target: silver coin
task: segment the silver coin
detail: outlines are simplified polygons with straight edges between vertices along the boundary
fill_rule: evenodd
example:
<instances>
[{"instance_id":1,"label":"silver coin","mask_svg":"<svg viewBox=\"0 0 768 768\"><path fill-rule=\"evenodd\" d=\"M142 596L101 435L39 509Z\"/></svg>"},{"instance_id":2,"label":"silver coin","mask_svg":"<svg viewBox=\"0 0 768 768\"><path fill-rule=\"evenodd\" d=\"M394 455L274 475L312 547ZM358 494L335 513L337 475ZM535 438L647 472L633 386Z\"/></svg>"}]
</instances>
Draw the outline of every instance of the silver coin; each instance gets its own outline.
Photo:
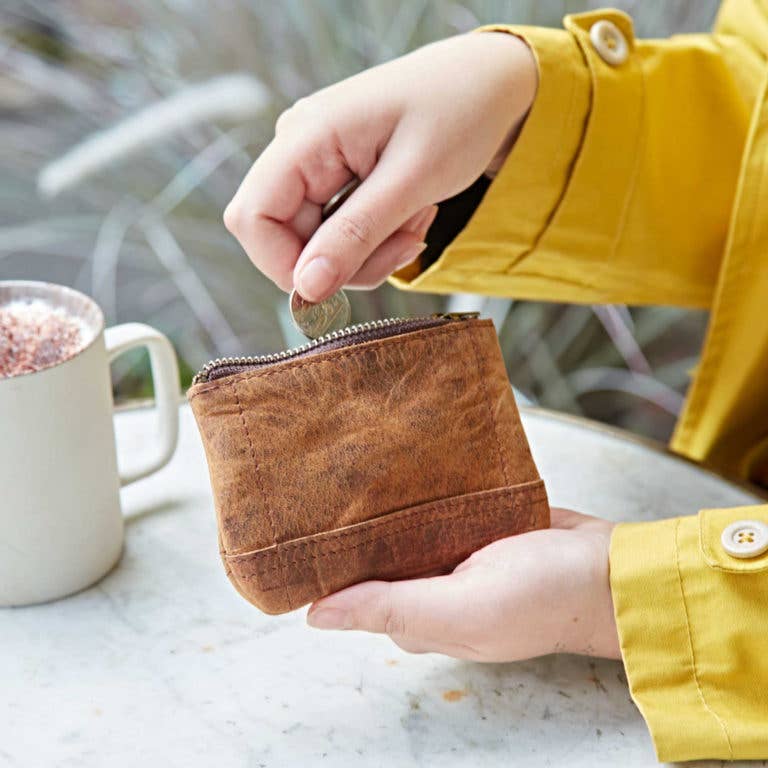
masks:
<instances>
[{"instance_id":1,"label":"silver coin","mask_svg":"<svg viewBox=\"0 0 768 768\"><path fill-rule=\"evenodd\" d=\"M311 340L347 326L351 317L351 309L349 301L345 293L341 289L320 303L312 303L306 300L294 289L291 293L289 301L290 312L294 326L303 334Z\"/></svg>"},{"instance_id":2,"label":"silver coin","mask_svg":"<svg viewBox=\"0 0 768 768\"><path fill-rule=\"evenodd\" d=\"M322 208L321 215L323 221L335 213L361 184L361 179L354 177L339 189Z\"/></svg>"}]
</instances>

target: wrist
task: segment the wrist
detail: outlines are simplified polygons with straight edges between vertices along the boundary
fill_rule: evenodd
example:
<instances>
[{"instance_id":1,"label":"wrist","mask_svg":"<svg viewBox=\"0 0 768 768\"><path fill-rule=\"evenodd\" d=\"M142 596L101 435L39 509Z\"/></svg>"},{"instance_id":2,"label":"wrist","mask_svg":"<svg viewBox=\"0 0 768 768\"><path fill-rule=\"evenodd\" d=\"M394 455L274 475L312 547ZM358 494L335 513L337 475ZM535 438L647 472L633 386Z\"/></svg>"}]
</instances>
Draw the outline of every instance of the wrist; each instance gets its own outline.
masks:
<instances>
[{"instance_id":1,"label":"wrist","mask_svg":"<svg viewBox=\"0 0 768 768\"><path fill-rule=\"evenodd\" d=\"M499 39L503 38L509 51L502 64L505 69L502 88L500 95L513 105L512 117L509 123L509 128L505 136L484 172L487 177L494 178L504 163L519 135L534 101L538 85L538 69L534 53L526 41L517 35L507 31L490 30L482 33L486 35L492 35Z\"/></svg>"},{"instance_id":2,"label":"wrist","mask_svg":"<svg viewBox=\"0 0 768 768\"><path fill-rule=\"evenodd\" d=\"M620 659L621 654L609 577L609 561L610 539L615 524L600 519L599 530L593 532L590 548L592 552L589 558L588 575L578 589L578 595L573 595L573 605L581 604L581 609L577 614L579 621L573 621L565 630L567 638L564 644L569 652L596 657Z\"/></svg>"}]
</instances>

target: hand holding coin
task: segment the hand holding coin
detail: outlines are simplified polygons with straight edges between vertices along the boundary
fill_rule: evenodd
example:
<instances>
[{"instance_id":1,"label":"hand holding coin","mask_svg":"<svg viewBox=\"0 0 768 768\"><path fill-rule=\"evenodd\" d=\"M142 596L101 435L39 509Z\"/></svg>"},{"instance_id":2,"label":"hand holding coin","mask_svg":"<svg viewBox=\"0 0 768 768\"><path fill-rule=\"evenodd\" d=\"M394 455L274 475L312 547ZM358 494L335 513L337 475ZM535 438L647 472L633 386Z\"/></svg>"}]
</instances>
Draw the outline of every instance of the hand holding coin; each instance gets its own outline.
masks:
<instances>
[{"instance_id":1,"label":"hand holding coin","mask_svg":"<svg viewBox=\"0 0 768 768\"><path fill-rule=\"evenodd\" d=\"M328 333L342 328L348 325L351 318L351 309L349 301L343 290L339 290L323 301L318 303L312 303L303 298L294 287L290 295L289 306L294 326L309 339L315 339ZM359 185L361 181L357 178L353 178L338 191L326 204L321 211L323 222L338 210Z\"/></svg>"},{"instance_id":2,"label":"hand holding coin","mask_svg":"<svg viewBox=\"0 0 768 768\"><path fill-rule=\"evenodd\" d=\"M496 168L531 107L537 88L537 63L527 44L511 34L461 35L440 41L307 95L279 116L273 139L254 163L224 213L225 223L257 268L286 292L295 287L303 298L319 303L341 288L372 288L420 257L436 210L434 203L457 196L490 168ZM340 211L324 224L320 223L321 207L354 175L364 180ZM421 273L421 264L414 264L406 279Z\"/></svg>"}]
</instances>

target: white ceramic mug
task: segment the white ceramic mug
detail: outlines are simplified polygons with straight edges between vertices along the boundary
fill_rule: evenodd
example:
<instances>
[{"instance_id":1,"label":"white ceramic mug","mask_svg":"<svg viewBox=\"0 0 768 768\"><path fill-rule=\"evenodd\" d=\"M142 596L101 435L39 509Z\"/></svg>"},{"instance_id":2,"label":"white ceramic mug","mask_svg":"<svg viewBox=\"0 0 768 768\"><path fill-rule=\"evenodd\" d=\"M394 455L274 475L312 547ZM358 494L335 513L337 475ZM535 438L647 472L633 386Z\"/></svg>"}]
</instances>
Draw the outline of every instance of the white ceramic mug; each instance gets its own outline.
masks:
<instances>
[{"instance_id":1,"label":"white ceramic mug","mask_svg":"<svg viewBox=\"0 0 768 768\"><path fill-rule=\"evenodd\" d=\"M80 352L52 367L0 380L0 606L15 606L48 601L68 595L95 583L115 565L122 553L124 530L118 488L151 473L166 464L175 450L178 427L179 381L175 352L167 338L146 324L130 323L105 329L103 314L96 303L81 293L65 287L41 282L0 281L0 307L15 300L39 299L81 320L86 332ZM119 355L138 346L149 350L159 425L159 440L131 473L119 473L117 465L109 364Z\"/></svg>"}]
</instances>

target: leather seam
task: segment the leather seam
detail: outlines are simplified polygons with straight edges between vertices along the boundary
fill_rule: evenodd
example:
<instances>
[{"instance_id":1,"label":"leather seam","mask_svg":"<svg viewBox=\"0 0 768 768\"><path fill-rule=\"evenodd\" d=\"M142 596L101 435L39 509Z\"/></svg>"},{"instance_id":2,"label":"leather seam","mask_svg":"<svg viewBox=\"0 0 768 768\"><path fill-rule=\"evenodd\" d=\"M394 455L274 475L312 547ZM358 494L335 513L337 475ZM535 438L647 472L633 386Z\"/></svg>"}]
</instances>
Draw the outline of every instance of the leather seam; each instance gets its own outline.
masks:
<instances>
[{"instance_id":1,"label":"leather seam","mask_svg":"<svg viewBox=\"0 0 768 768\"><path fill-rule=\"evenodd\" d=\"M304 557L298 556L288 560L281 559L276 565L257 571L260 576L288 565L316 560L344 552L349 552L371 543L404 534L415 529L429 525L453 524L476 513L479 505L472 503L470 507L455 510L444 515L439 519L432 517L420 520L410 525L394 525L394 530L383 534L379 534L329 550L310 554L305 551L317 542L303 542L294 548L301 555L303 549ZM259 551L237 555L224 555L228 562L234 562L263 559L280 558L280 544L277 549L270 552ZM494 498L483 504L483 511L498 509L503 502L504 498ZM534 501L529 504L531 512L547 507L546 497ZM524 499L519 496L511 500L513 505L523 504ZM431 508L425 512L434 513ZM483 530L484 535L488 530Z\"/></svg>"},{"instance_id":2,"label":"leather seam","mask_svg":"<svg viewBox=\"0 0 768 768\"><path fill-rule=\"evenodd\" d=\"M679 517L675 525L674 538L675 563L684 615L686 632L690 653L694 681L699 698L705 710L710 713L719 725L725 738L728 748L730 761L734 759L733 750L728 730L723 719L709 705L704 695L699 676L693 644L690 620L682 579L680 560L679 532L681 520Z\"/></svg>"},{"instance_id":3,"label":"leather seam","mask_svg":"<svg viewBox=\"0 0 768 768\"><path fill-rule=\"evenodd\" d=\"M431 524L444 523L454 524L475 513L474 509L457 511L440 521L432 520L421 521L410 526L402 527L388 533L358 542L352 546L346 546L320 553L309 554L301 558L295 558L286 562L286 565L294 565L323 559L337 554L348 553L377 541L381 541L408 533ZM282 564L277 564L255 572L257 576L263 576L282 567ZM533 529L525 527L517 531L516 535ZM485 528L482 533L486 535L493 535Z\"/></svg>"},{"instance_id":4,"label":"leather seam","mask_svg":"<svg viewBox=\"0 0 768 768\"><path fill-rule=\"evenodd\" d=\"M372 543L388 539L428 525L441 523L453 524L478 511L477 509L465 511L459 510L446 515L443 520L423 520L404 527L396 527L392 531L355 542L350 542L335 549L318 552L310 554L306 553L304 557L294 557L290 559L266 568L258 573L263 574L281 567L322 559L337 554L350 552ZM268 553L261 554L257 552L241 560L267 558L277 555L279 548L272 556ZM537 511L544 506L544 501L530 504L531 511ZM494 511L498 508L494 505L487 505L480 512ZM489 531L484 529L477 534L488 535ZM517 533L532 529L524 528ZM227 557L229 563L233 562L232 558Z\"/></svg>"},{"instance_id":5,"label":"leather seam","mask_svg":"<svg viewBox=\"0 0 768 768\"><path fill-rule=\"evenodd\" d=\"M256 571L256 575L262 576L281 568L323 559L327 557L350 552L365 546L392 538L432 524L444 523L451 526L469 516L472 512L454 511L444 517L443 521L431 520L423 520L409 526L396 528L389 532L358 541L349 542L334 549L311 553L305 551L303 557L297 555L289 560L284 560ZM274 550L266 552L262 550L238 556L230 556L225 553L220 553L226 563L230 565L242 562L248 562L276 558L278 552ZM475 538L482 539L494 534L498 530L504 530L505 526L499 526L491 530L487 528L477 531ZM535 502L529 505L531 512L536 513L546 508L544 500ZM479 512L483 513L496 511L498 507L491 505L487 505ZM539 529L534 526L521 528L511 535ZM307 542L308 546L300 549L308 549L312 546L312 542Z\"/></svg>"},{"instance_id":6,"label":"leather seam","mask_svg":"<svg viewBox=\"0 0 768 768\"><path fill-rule=\"evenodd\" d=\"M259 463L256 458L255 449L242 406L237 389L237 380L231 382L231 388L235 398L236 403L245 435L249 448L254 468L254 472L258 477L259 471ZM263 487L259 485L264 505L265 514L269 525L273 542L277 544L277 535L276 530L269 505ZM285 588L285 593L289 608L291 605L291 601L283 571L283 577L281 580ZM279 552L278 554L278 566L280 565L279 560Z\"/></svg>"},{"instance_id":7,"label":"leather seam","mask_svg":"<svg viewBox=\"0 0 768 768\"><path fill-rule=\"evenodd\" d=\"M412 509L410 515L421 516L438 512L442 509L451 509L470 502L476 508L495 504L500 497L509 496L514 500L523 498L528 499L534 495L540 497L533 499L533 505L547 502L543 480L539 479L489 492L474 492L489 494L479 498L465 498L475 494L469 494L441 499L386 513L379 517L353 524L361 529L335 532L319 532L296 540L284 542L276 542L275 546L285 549L300 549L306 546L320 546L326 542L361 535L363 526L369 532L379 527L396 524L392 516ZM228 553L222 550L222 554L231 560L250 557L266 553L269 547L245 552ZM324 537L320 540L303 540L311 537Z\"/></svg>"},{"instance_id":8,"label":"leather seam","mask_svg":"<svg viewBox=\"0 0 768 768\"><path fill-rule=\"evenodd\" d=\"M275 368L265 370L247 371L222 378L213 382L206 382L196 385L204 388L187 396L190 401L204 394L221 389L236 382L263 378L295 371L305 367L322 364L335 363L346 358L374 352L386 345L397 345L406 346L431 340L437 336L466 330L468 326L466 322L449 323L450 327L425 330L386 338L370 342L365 342L360 346L353 345L346 349L332 350L325 354L321 352L299 363L279 365ZM485 326L491 321L479 320Z\"/></svg>"},{"instance_id":9,"label":"leather seam","mask_svg":"<svg viewBox=\"0 0 768 768\"><path fill-rule=\"evenodd\" d=\"M491 405L488 393L488 389L485 382L484 369L485 358L481 357L473 329L470 329L470 336L477 364L477 378L482 390L495 440L497 448L502 477L506 486L510 485L507 467L498 431L498 426Z\"/></svg>"}]
</instances>

